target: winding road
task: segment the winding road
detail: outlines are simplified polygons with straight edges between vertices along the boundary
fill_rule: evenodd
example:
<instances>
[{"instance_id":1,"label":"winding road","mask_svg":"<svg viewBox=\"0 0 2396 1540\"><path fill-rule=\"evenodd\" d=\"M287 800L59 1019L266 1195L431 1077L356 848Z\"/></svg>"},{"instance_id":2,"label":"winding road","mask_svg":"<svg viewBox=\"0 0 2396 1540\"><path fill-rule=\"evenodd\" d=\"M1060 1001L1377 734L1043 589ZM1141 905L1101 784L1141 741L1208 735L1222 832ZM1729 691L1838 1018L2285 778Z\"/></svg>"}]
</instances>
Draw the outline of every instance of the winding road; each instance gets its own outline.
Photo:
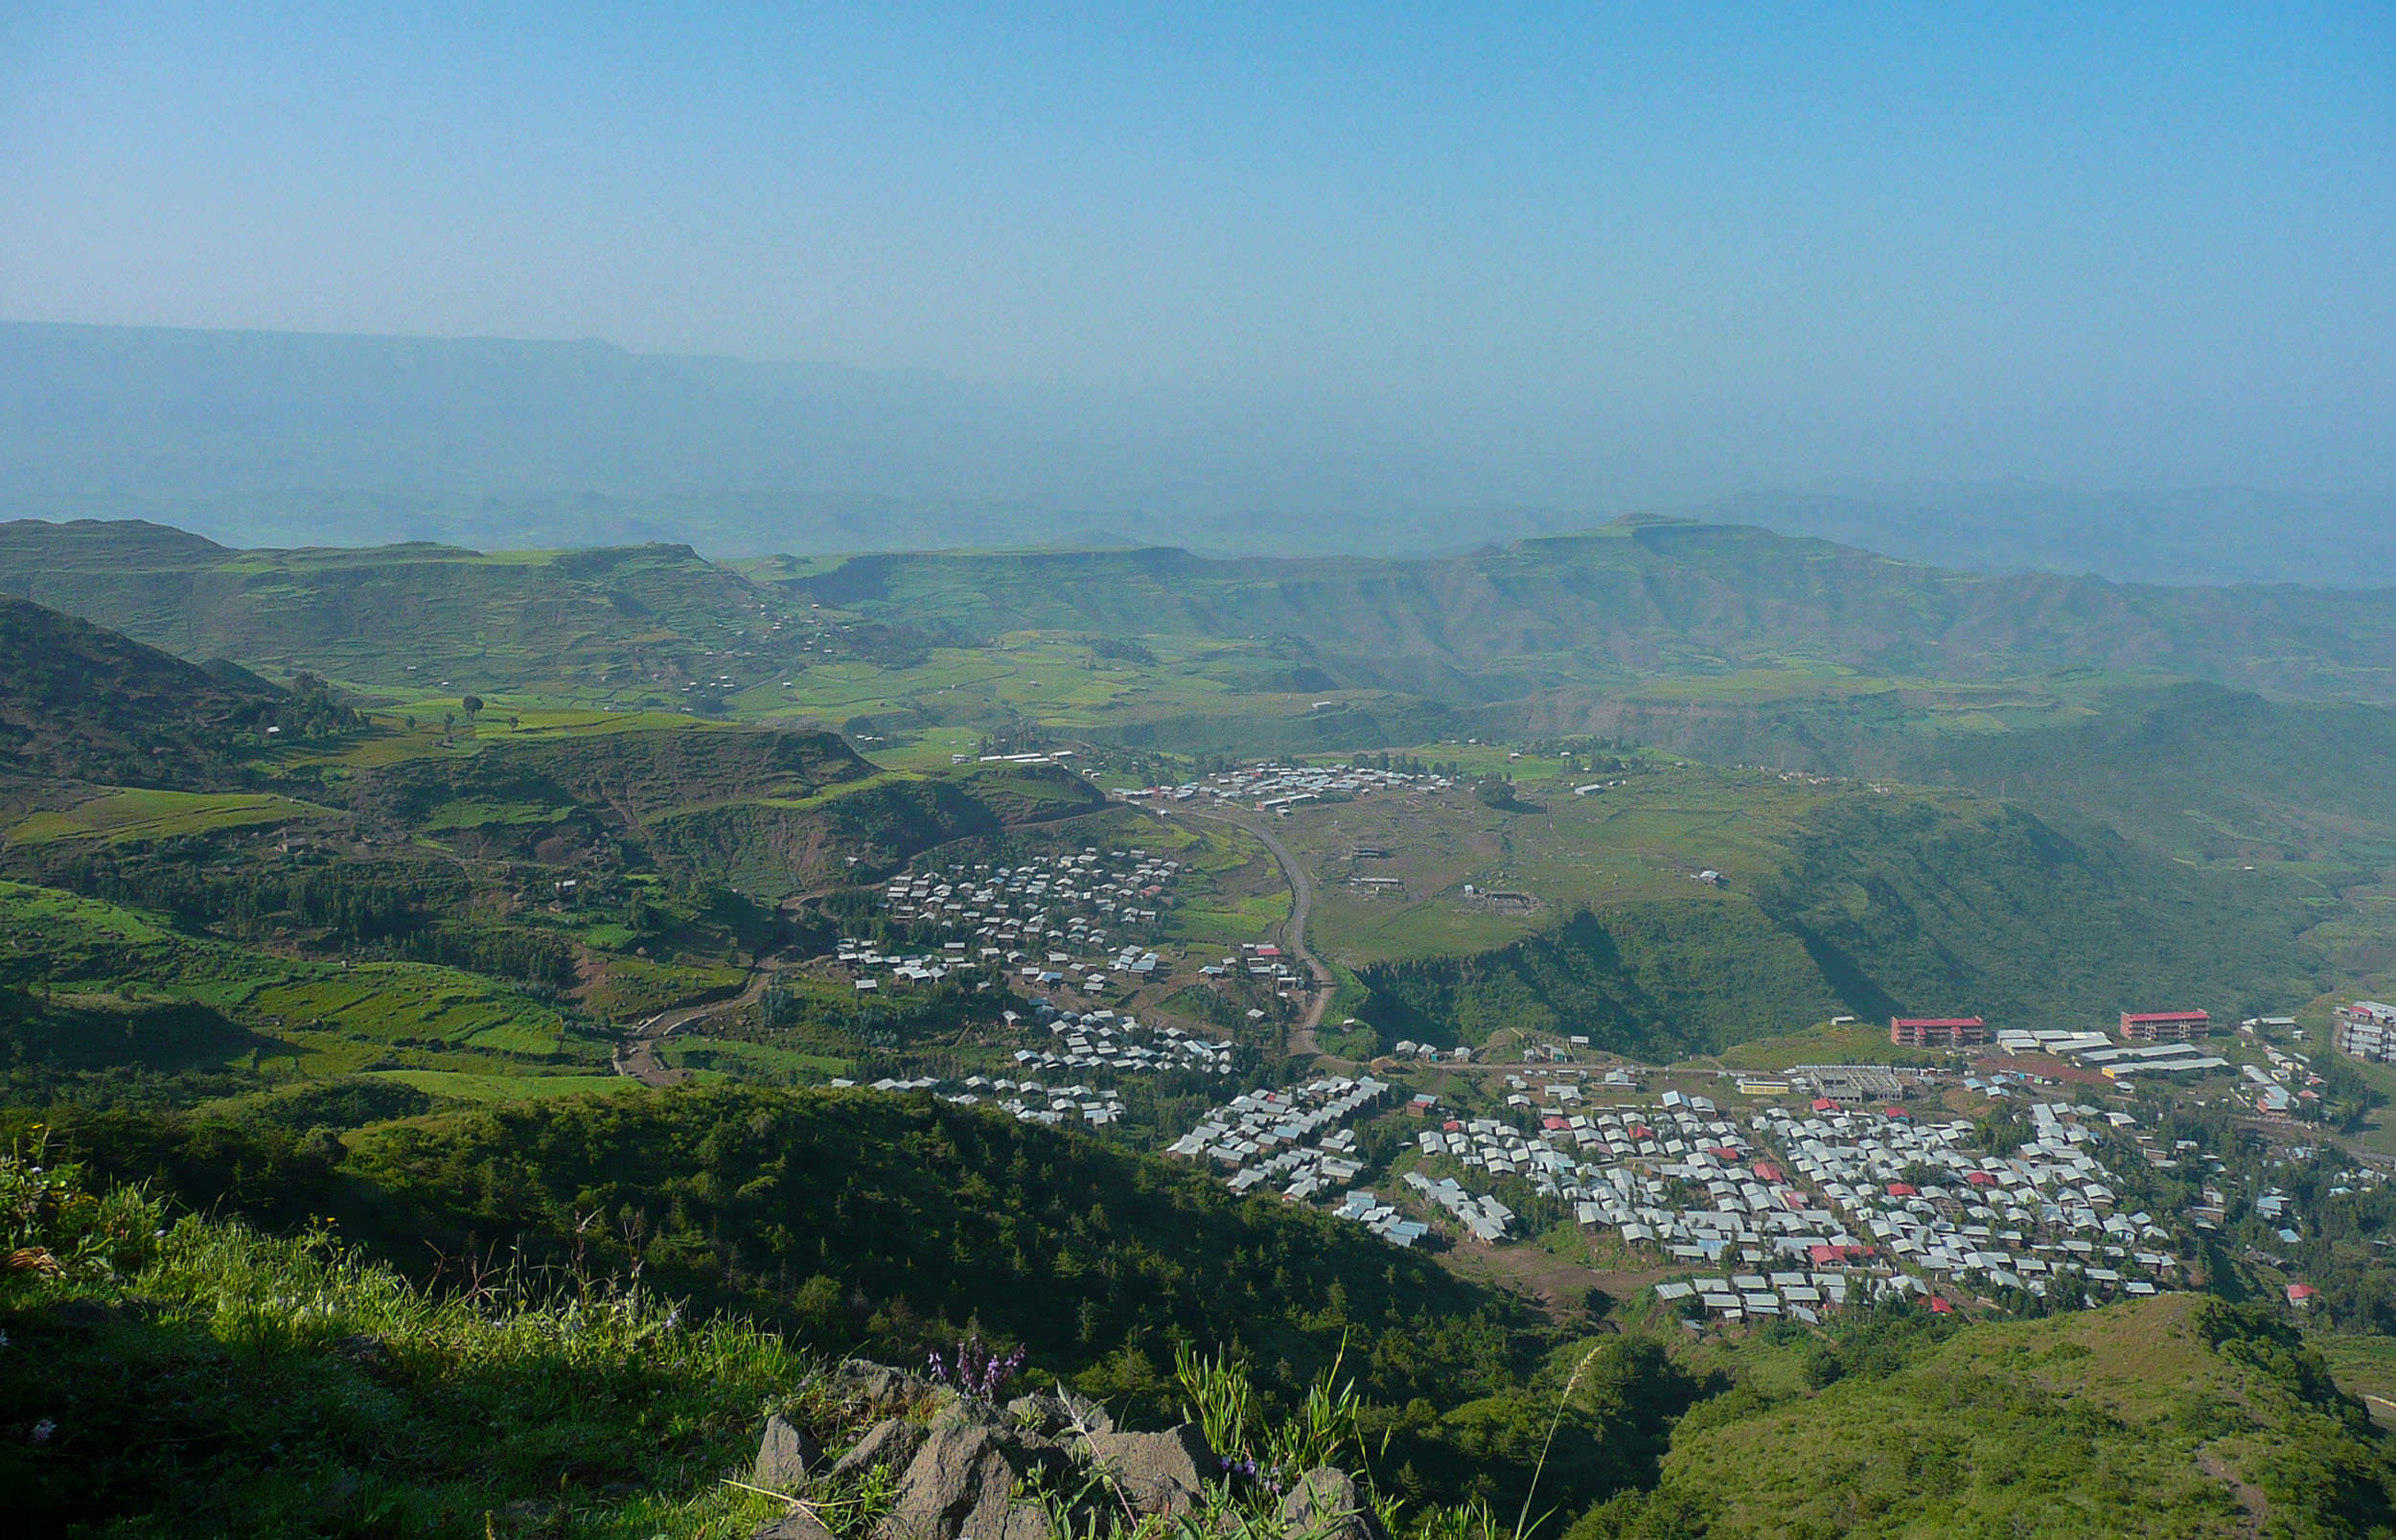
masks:
<instances>
[{"instance_id":1,"label":"winding road","mask_svg":"<svg viewBox=\"0 0 2396 1540\"><path fill-rule=\"evenodd\" d=\"M657 1047L669 1035L696 1021L757 1001L774 974L761 965L753 970L746 987L737 995L708 1002L674 1008L657 1015L638 1024L632 1042L616 1050L612 1066L616 1072L635 1079L645 1086L661 1087L678 1084L690 1077L690 1071L662 1064L657 1055Z\"/></svg>"},{"instance_id":2,"label":"winding road","mask_svg":"<svg viewBox=\"0 0 2396 1540\"><path fill-rule=\"evenodd\" d=\"M1315 984L1302 1017L1291 1027L1285 1049L1290 1056L1318 1056L1322 1053L1315 1034L1335 992L1333 975L1307 948L1304 931L1311 906L1311 883L1302 864L1286 845L1260 823L1231 815L1191 811L1180 816L1234 826L1257 839L1275 858L1293 892L1292 911L1283 929L1283 938L1293 954L1306 967Z\"/></svg>"}]
</instances>

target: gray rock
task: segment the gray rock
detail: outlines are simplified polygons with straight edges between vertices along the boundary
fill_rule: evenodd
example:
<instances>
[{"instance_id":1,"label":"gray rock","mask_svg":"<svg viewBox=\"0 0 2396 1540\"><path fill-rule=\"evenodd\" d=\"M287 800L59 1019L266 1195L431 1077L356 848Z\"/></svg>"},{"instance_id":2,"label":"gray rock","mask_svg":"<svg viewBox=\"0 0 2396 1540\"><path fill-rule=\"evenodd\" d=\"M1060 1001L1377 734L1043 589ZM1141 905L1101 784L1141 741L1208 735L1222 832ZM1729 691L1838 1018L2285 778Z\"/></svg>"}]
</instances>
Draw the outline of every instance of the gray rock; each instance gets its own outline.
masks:
<instances>
[{"instance_id":1,"label":"gray rock","mask_svg":"<svg viewBox=\"0 0 2396 1540\"><path fill-rule=\"evenodd\" d=\"M794 1506L785 1514L760 1527L754 1533L752 1540L835 1540L834 1533L805 1507Z\"/></svg>"},{"instance_id":2,"label":"gray rock","mask_svg":"<svg viewBox=\"0 0 2396 1540\"><path fill-rule=\"evenodd\" d=\"M1103 1406L1066 1388L1017 1397L1006 1405L1007 1418L1017 1426L1028 1428L1048 1437L1059 1437L1078 1428L1091 1433L1110 1433L1116 1431L1115 1421Z\"/></svg>"},{"instance_id":3,"label":"gray rock","mask_svg":"<svg viewBox=\"0 0 2396 1540\"><path fill-rule=\"evenodd\" d=\"M1338 1540L1389 1540L1386 1532L1364 1494L1346 1472L1325 1465L1307 1472L1297 1481L1282 1502L1281 1512L1285 1522L1295 1533L1334 1537Z\"/></svg>"},{"instance_id":4,"label":"gray rock","mask_svg":"<svg viewBox=\"0 0 2396 1540\"><path fill-rule=\"evenodd\" d=\"M768 1418L751 1478L751 1484L772 1490L793 1492L801 1489L814 1466L821 1460L822 1450L811 1434L777 1414Z\"/></svg>"},{"instance_id":5,"label":"gray rock","mask_svg":"<svg viewBox=\"0 0 2396 1540\"><path fill-rule=\"evenodd\" d=\"M833 1465L831 1475L838 1477L863 1472L880 1464L902 1470L908 1468L927 1440L928 1431L922 1425L892 1417L875 1424Z\"/></svg>"},{"instance_id":6,"label":"gray rock","mask_svg":"<svg viewBox=\"0 0 2396 1540\"><path fill-rule=\"evenodd\" d=\"M981 1427L996 1431L1008 1427L1008 1419L999 1409L988 1402L957 1394L948 1391L935 1391L935 1405L928 1423L934 1431L947 1427Z\"/></svg>"},{"instance_id":7,"label":"gray rock","mask_svg":"<svg viewBox=\"0 0 2396 1540\"><path fill-rule=\"evenodd\" d=\"M1054 1529L1048 1512L1038 1504L1016 1500L1009 1504L998 1529L994 1531L969 1531L968 1540L1054 1540ZM1073 1532L1085 1534L1094 1532L1084 1519L1077 1522Z\"/></svg>"},{"instance_id":8,"label":"gray rock","mask_svg":"<svg viewBox=\"0 0 2396 1540\"><path fill-rule=\"evenodd\" d=\"M876 1410L895 1410L911 1405L928 1397L933 1389L930 1382L917 1375L863 1360L848 1360L841 1365L838 1377L847 1396Z\"/></svg>"},{"instance_id":9,"label":"gray rock","mask_svg":"<svg viewBox=\"0 0 2396 1540\"><path fill-rule=\"evenodd\" d=\"M881 1540L994 1540L1007 1529L1010 1518L1010 1494L1017 1473L997 1435L987 1428L954 1425L933 1431L901 1478L891 1509L876 1531Z\"/></svg>"},{"instance_id":10,"label":"gray rock","mask_svg":"<svg viewBox=\"0 0 2396 1540\"><path fill-rule=\"evenodd\" d=\"M1088 1440L1090 1455L1118 1486L1126 1502L1141 1514L1186 1512L1200 1496L1204 1479L1219 1472L1219 1461L1197 1427L1186 1424L1162 1433L1094 1433Z\"/></svg>"}]
</instances>

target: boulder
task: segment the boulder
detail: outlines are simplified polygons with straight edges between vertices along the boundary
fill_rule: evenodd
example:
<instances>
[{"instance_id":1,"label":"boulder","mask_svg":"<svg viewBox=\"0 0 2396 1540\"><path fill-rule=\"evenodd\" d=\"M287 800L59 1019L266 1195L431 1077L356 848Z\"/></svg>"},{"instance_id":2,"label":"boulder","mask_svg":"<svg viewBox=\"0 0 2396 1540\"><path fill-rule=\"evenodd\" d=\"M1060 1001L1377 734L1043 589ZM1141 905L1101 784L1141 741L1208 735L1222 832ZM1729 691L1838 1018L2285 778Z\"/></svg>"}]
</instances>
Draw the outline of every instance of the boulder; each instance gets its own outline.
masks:
<instances>
[{"instance_id":1,"label":"boulder","mask_svg":"<svg viewBox=\"0 0 2396 1540\"><path fill-rule=\"evenodd\" d=\"M751 1484L771 1490L789 1492L799 1490L821 1457L821 1447L808 1432L776 1414L768 1418L751 1477Z\"/></svg>"},{"instance_id":2,"label":"boulder","mask_svg":"<svg viewBox=\"0 0 2396 1540\"><path fill-rule=\"evenodd\" d=\"M1094 1434L1116 1432L1115 1421L1103 1406L1068 1389L1022 1395L1009 1402L1005 1410L1009 1422L1054 1439L1078 1430Z\"/></svg>"},{"instance_id":3,"label":"boulder","mask_svg":"<svg viewBox=\"0 0 2396 1540\"><path fill-rule=\"evenodd\" d=\"M1161 1433L1093 1433L1088 1439L1088 1455L1107 1473L1133 1509L1144 1514L1186 1512L1198 1500L1206 1478L1219 1473L1219 1461L1197 1427L1187 1424Z\"/></svg>"},{"instance_id":4,"label":"boulder","mask_svg":"<svg viewBox=\"0 0 2396 1540\"><path fill-rule=\"evenodd\" d=\"M846 1397L875 1410L895 1411L925 1399L933 1389L929 1381L918 1375L863 1360L848 1360L841 1365L837 1377Z\"/></svg>"},{"instance_id":5,"label":"boulder","mask_svg":"<svg viewBox=\"0 0 2396 1540\"><path fill-rule=\"evenodd\" d=\"M1386 1532L1363 1492L1346 1472L1325 1465L1300 1476L1282 1502L1282 1519L1294 1533L1332 1537L1336 1540L1389 1540Z\"/></svg>"},{"instance_id":6,"label":"boulder","mask_svg":"<svg viewBox=\"0 0 2396 1540\"><path fill-rule=\"evenodd\" d=\"M1018 1475L997 1435L989 1428L953 1425L932 1431L900 1480L891 1509L875 1533L883 1540L959 1540L960 1536L993 1540L1008 1528L1011 1490Z\"/></svg>"},{"instance_id":7,"label":"boulder","mask_svg":"<svg viewBox=\"0 0 2396 1540\"><path fill-rule=\"evenodd\" d=\"M934 1431L947 1427L979 1427L998 1431L1009 1426L1008 1419L1001 1410L988 1402L943 1390L935 1391L935 1399L929 1424Z\"/></svg>"},{"instance_id":8,"label":"boulder","mask_svg":"<svg viewBox=\"0 0 2396 1540\"><path fill-rule=\"evenodd\" d=\"M876 1423L833 1465L831 1474L837 1477L863 1472L880 1464L903 1471L910 1465L927 1439L928 1432L923 1426L897 1417Z\"/></svg>"}]
</instances>

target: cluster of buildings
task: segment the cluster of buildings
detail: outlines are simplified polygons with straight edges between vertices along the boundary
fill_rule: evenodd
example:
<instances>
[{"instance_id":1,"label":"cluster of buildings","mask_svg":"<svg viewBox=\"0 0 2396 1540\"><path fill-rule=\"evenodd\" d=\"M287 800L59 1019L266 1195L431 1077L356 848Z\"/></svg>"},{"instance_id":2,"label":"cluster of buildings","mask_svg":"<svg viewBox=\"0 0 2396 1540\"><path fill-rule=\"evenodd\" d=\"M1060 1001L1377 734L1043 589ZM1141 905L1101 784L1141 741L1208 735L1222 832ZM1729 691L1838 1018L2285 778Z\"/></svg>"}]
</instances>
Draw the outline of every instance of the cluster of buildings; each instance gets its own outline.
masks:
<instances>
[{"instance_id":1,"label":"cluster of buildings","mask_svg":"<svg viewBox=\"0 0 2396 1540\"><path fill-rule=\"evenodd\" d=\"M1401 1248L1410 1248L1429 1233L1429 1226L1421 1221L1407 1218L1396 1207L1383 1202L1370 1188L1348 1191L1344 1203L1333 1211L1337 1216L1360 1223L1374 1233Z\"/></svg>"},{"instance_id":2,"label":"cluster of buildings","mask_svg":"<svg viewBox=\"0 0 2396 1540\"><path fill-rule=\"evenodd\" d=\"M885 980L894 984L930 984L972 967L975 960L966 955L962 943L953 944L939 952L908 954L880 952L870 941L843 936L837 945L836 959L853 972L853 987L858 994L879 993Z\"/></svg>"},{"instance_id":3,"label":"cluster of buildings","mask_svg":"<svg viewBox=\"0 0 2396 1540\"><path fill-rule=\"evenodd\" d=\"M1784 1270L1664 1282L1654 1286L1655 1297L1669 1303L1699 1306L1705 1314L1729 1322L1787 1316L1810 1324L1819 1322L1823 1310L1897 1294L1927 1292L1917 1280L1902 1273Z\"/></svg>"},{"instance_id":4,"label":"cluster of buildings","mask_svg":"<svg viewBox=\"0 0 2396 1540\"><path fill-rule=\"evenodd\" d=\"M1453 784L1447 777L1417 775L1400 771L1342 766L1323 767L1268 764L1240 769L1174 787L1151 787L1126 795L1182 802L1202 795L1248 806L1259 812L1281 812L1291 807L1334 796L1348 798L1402 788L1431 791L1445 790Z\"/></svg>"},{"instance_id":5,"label":"cluster of buildings","mask_svg":"<svg viewBox=\"0 0 2396 1540\"><path fill-rule=\"evenodd\" d=\"M1446 1062L1463 1064L1472 1062L1474 1049L1464 1046L1441 1049L1434 1045L1400 1039L1391 1050L1394 1058L1415 1059L1427 1063Z\"/></svg>"},{"instance_id":6,"label":"cluster of buildings","mask_svg":"<svg viewBox=\"0 0 2396 1540\"><path fill-rule=\"evenodd\" d=\"M990 1078L976 1074L954 1084L930 1076L909 1079L882 1078L869 1083L868 1089L894 1093L928 1092L955 1104L971 1106L990 1101L1022 1121L1053 1126L1075 1123L1096 1128L1121 1122L1125 1109L1117 1092L1083 1085L1050 1087L1030 1079ZM828 1082L834 1088L853 1088L859 1083L841 1077Z\"/></svg>"},{"instance_id":7,"label":"cluster of buildings","mask_svg":"<svg viewBox=\"0 0 2396 1540\"><path fill-rule=\"evenodd\" d=\"M1242 943L1238 954L1222 956L1217 963L1201 966L1200 976L1210 978L1246 978L1279 992L1284 989L1311 987L1311 976L1293 967L1281 948L1275 943Z\"/></svg>"},{"instance_id":8,"label":"cluster of buildings","mask_svg":"<svg viewBox=\"0 0 2396 1540\"><path fill-rule=\"evenodd\" d=\"M1035 856L1017 865L952 865L943 871L902 874L884 890L885 908L893 920L963 931L1002 954L1011 947L1029 953L1078 942L1094 950L1103 949L1108 929L1152 925L1180 870L1180 862L1151 856L1143 849L1101 851L1090 846L1077 853Z\"/></svg>"},{"instance_id":9,"label":"cluster of buildings","mask_svg":"<svg viewBox=\"0 0 2396 1540\"><path fill-rule=\"evenodd\" d=\"M1802 1262L1825 1270L1866 1264L1871 1251L1844 1229L1822 1202L1792 1183L1782 1165L1761 1153L1739 1123L1689 1097L1681 1107L1646 1111L1608 1110L1597 1115L1594 1146L1604 1156L1575 1209L1583 1227L1616 1229L1626 1243L1654 1246L1677 1262L1695 1263L1733 1259L1758 1266Z\"/></svg>"},{"instance_id":10,"label":"cluster of buildings","mask_svg":"<svg viewBox=\"0 0 2396 1540\"><path fill-rule=\"evenodd\" d=\"M2128 1115L2075 1104L2037 1102L2026 1108L2034 1136L2009 1156L1975 1151L1970 1121L1921 1122L1906 1116L1817 1105L1806 1116L1782 1109L1763 1109L1753 1121L1758 1134L1780 1148L1796 1175L1816 1189L1855 1232L1908 1269L2045 1296L2058 1275L2077 1275L2089 1293L2154 1293L2156 1285L2134 1273L2169 1278L2183 1264L2163 1250L2171 1235L2154 1214L2122 1210L2100 1155L2098 1121L2122 1130L2134 1126Z\"/></svg>"},{"instance_id":11,"label":"cluster of buildings","mask_svg":"<svg viewBox=\"0 0 2396 1540\"><path fill-rule=\"evenodd\" d=\"M1998 1034L1997 1046L2012 1055L2044 1055L2068 1060L2098 1071L2116 1081L2144 1075L2207 1072L2226 1069L2229 1061L2205 1049L2202 1033L2209 1028L2203 1012L2143 1015L2124 1014L2120 1039L2099 1032L2007 1030Z\"/></svg>"},{"instance_id":12,"label":"cluster of buildings","mask_svg":"<svg viewBox=\"0 0 2396 1540\"><path fill-rule=\"evenodd\" d=\"M1343 1187L1363 1171L1363 1161L1354 1156L1354 1131L1343 1125L1386 1098L1391 1087L1369 1076L1318 1078L1300 1087L1248 1092L1209 1113L1191 1132L1166 1148L1169 1156L1209 1162L1227 1173L1227 1185L1243 1193L1271 1184L1292 1201L1309 1201L1328 1187Z\"/></svg>"},{"instance_id":13,"label":"cluster of buildings","mask_svg":"<svg viewBox=\"0 0 2396 1540\"><path fill-rule=\"evenodd\" d=\"M885 910L896 922L965 935L943 941L938 953L885 955L864 940L843 938L835 956L854 973L854 986L860 994L877 992L887 983L932 982L967 968L1010 973L1034 986L1067 988L1098 997L1118 983L1136 987L1163 966L1155 952L1139 945L1110 945L1109 929L1153 926L1181 865L1140 849L1108 851L1088 847L1076 853L1034 857L1016 866L981 864L906 874L892 880L882 895Z\"/></svg>"},{"instance_id":14,"label":"cluster of buildings","mask_svg":"<svg viewBox=\"0 0 2396 1540\"><path fill-rule=\"evenodd\" d=\"M1419 1170L1409 1170L1401 1179L1406 1184L1451 1214L1475 1239L1489 1245L1508 1237L1514 1212L1491 1194L1473 1195L1452 1177L1435 1181Z\"/></svg>"},{"instance_id":15,"label":"cluster of buildings","mask_svg":"<svg viewBox=\"0 0 2396 1540\"><path fill-rule=\"evenodd\" d=\"M1236 1049L1233 1044L1199 1036L1171 1025L1144 1025L1134 1016L1118 1016L1111 1009L1087 1012L1062 1011L1048 1026L1057 1045L1050 1050L1017 1049L1012 1056L1020 1068L1044 1073L1098 1069L1125 1073L1156 1073L1176 1069L1226 1075L1233 1071Z\"/></svg>"}]
</instances>

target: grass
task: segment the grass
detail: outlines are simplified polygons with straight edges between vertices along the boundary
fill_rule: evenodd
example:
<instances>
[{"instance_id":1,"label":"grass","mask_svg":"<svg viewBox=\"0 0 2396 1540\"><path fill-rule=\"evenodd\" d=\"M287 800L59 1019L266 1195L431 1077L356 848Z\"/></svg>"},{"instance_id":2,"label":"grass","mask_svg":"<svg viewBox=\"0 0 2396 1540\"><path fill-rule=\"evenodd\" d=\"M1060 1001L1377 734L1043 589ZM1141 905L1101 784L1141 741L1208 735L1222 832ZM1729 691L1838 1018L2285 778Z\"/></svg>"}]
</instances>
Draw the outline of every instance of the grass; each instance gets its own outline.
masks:
<instances>
[{"instance_id":1,"label":"grass","mask_svg":"<svg viewBox=\"0 0 2396 1540\"><path fill-rule=\"evenodd\" d=\"M879 1412L858 1401L824 1358L732 1318L700 1319L631 1279L594 1278L579 1265L540 1270L504 1255L458 1259L443 1285L422 1286L360 1253L321 1222L284 1237L229 1219L170 1215L160 1202L129 1187L95 1197L76 1170L19 1151L0 1155L0 1222L12 1265L0 1273L0 1424L22 1434L0 1444L0 1481L26 1533L130 1538L172 1532L270 1534L581 1535L609 1540L736 1540L792 1506L746 1480L766 1415L781 1414L835 1454L853 1444ZM1224 1451L1293 1473L1364 1463L1357 1391L1335 1359L1287 1414L1271 1415L1236 1362L1217 1355L1202 1379L1186 1348L1181 1386ZM1114 1534L1136 1540L1202 1532L1237 1540L1304 1540L1282 1517L1278 1487L1207 1473L1196 1511L1182 1523L1137 1514L1114 1471L1096 1463L1033 1492L1058 1540ZM811 1478L805 1505L838 1540L865 1540L892 1504L892 1472ZM902 1414L927 1419L956 1397L928 1388Z\"/></svg>"},{"instance_id":2,"label":"grass","mask_svg":"<svg viewBox=\"0 0 2396 1540\"><path fill-rule=\"evenodd\" d=\"M108 793L65 809L35 812L10 827L6 837L11 843L38 844L80 839L124 841L161 839L265 824L308 821L332 816L328 810L272 793L196 793L146 790L125 790Z\"/></svg>"},{"instance_id":3,"label":"grass","mask_svg":"<svg viewBox=\"0 0 2396 1540\"><path fill-rule=\"evenodd\" d=\"M1779 1071L1806 1064L1883 1064L1923 1057L1919 1051L1893 1050L1885 1024L1859 1022L1836 1026L1825 1023L1784 1034L1735 1044L1706 1061L1730 1069Z\"/></svg>"},{"instance_id":4,"label":"grass","mask_svg":"<svg viewBox=\"0 0 2396 1540\"><path fill-rule=\"evenodd\" d=\"M553 1009L458 970L410 963L365 963L347 970L325 968L296 981L262 988L248 1001L253 1012L292 1026L326 1027L368 1041L396 1042L404 1039L485 1047L494 1051L545 1054L555 1050L564 1025Z\"/></svg>"},{"instance_id":5,"label":"grass","mask_svg":"<svg viewBox=\"0 0 2396 1540\"><path fill-rule=\"evenodd\" d=\"M1607 1505L1574 1529L1578 1540L1685 1531L1665 1520L1700 1518L1711 1540L1793 1535L2238 1536L2257 1533L2256 1512L2269 1510L2271 1533L2321 1535L2369 1533L2389 1521L2388 1451L2353 1404L2342 1400L2292 1327L2183 1294L2046 1321L1979 1326L1914 1351L1896 1372L1849 1374L1814 1392L1779 1337L1763 1333L1733 1356L1748 1383L1682 1424L1654 1491Z\"/></svg>"},{"instance_id":6,"label":"grass","mask_svg":"<svg viewBox=\"0 0 2396 1540\"><path fill-rule=\"evenodd\" d=\"M662 1533L731 1540L781 1506L718 1480L751 1451L766 1405L806 1401L821 1377L820 1361L736 1323L683 1325L673 1303L638 1290L504 1272L472 1291L428 1293L357 1255L322 1229L282 1239L230 1221L168 1217L156 1204L125 1191L98 1202L68 1188L47 1205L49 1220L11 1239L58 1258L58 1276L27 1270L0 1276L0 1309L12 1345L0 1361L0 1421L42 1431L0 1450L0 1480L26 1532L132 1536L176 1529L252 1534L386 1532L470 1536L539 1529L637 1540ZM31 1182L18 1162L0 1177L17 1197ZM81 1305L100 1325L70 1325L60 1305Z\"/></svg>"},{"instance_id":7,"label":"grass","mask_svg":"<svg viewBox=\"0 0 2396 1540\"><path fill-rule=\"evenodd\" d=\"M104 995L150 1004L184 1002L206 1007L240 1028L242 1046L226 1068L271 1069L296 1076L349 1072L375 1066L505 1074L535 1067L606 1061L602 1046L570 1033L559 1010L525 994L459 969L417 962L363 962L349 966L276 956L225 941L180 934L136 910L26 885L0 883L0 961L20 983L40 983L56 996ZM141 1063L143 1044L128 1041L122 1052Z\"/></svg>"},{"instance_id":8,"label":"grass","mask_svg":"<svg viewBox=\"0 0 2396 1540\"><path fill-rule=\"evenodd\" d=\"M638 1083L625 1076L589 1074L481 1074L433 1070L372 1071L376 1075L435 1095L479 1102L510 1101L595 1092L611 1092L636 1087Z\"/></svg>"}]
</instances>

